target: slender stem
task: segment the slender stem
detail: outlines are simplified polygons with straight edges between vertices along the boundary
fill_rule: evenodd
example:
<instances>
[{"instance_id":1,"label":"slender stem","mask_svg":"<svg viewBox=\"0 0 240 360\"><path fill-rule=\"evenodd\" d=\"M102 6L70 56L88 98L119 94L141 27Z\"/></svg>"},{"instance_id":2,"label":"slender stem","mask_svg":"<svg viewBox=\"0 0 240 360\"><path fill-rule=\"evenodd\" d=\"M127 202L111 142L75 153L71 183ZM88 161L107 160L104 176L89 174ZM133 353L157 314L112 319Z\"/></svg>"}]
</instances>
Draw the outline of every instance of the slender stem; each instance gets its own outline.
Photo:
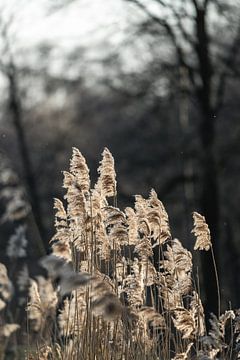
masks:
<instances>
[{"instance_id":1,"label":"slender stem","mask_svg":"<svg viewBox=\"0 0 240 360\"><path fill-rule=\"evenodd\" d=\"M221 309L221 299L220 290L219 279L217 269L214 253L212 245L211 247L211 252L213 263L215 273L217 289L218 299L218 318L220 317Z\"/></svg>"}]
</instances>

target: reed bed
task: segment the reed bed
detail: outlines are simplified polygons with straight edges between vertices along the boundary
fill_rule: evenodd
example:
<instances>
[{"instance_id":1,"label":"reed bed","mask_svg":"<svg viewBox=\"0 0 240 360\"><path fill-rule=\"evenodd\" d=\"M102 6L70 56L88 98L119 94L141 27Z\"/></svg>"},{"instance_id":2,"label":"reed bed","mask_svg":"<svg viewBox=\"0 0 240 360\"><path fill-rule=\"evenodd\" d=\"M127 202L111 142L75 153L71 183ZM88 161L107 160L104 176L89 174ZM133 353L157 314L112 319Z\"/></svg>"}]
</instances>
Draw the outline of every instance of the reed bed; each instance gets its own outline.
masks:
<instances>
[{"instance_id":1,"label":"reed bed","mask_svg":"<svg viewBox=\"0 0 240 360\"><path fill-rule=\"evenodd\" d=\"M27 293L26 316L26 325L20 327L9 314L10 305L14 295L14 289L5 265L0 264L0 310L1 328L0 332L1 346L0 351L1 359L7 359L7 350L12 343L16 345L12 338L21 332L25 334L25 344L22 358L29 360L45 360L49 359L68 360L136 360L240 359L239 345L240 333L239 311L229 310L222 314L212 315L210 330L206 330L204 309L200 297L193 272L192 255L178 239L172 238L168 215L164 206L153 189L146 200L140 195L135 196L134 208L118 209L117 204L117 184L113 157L108 149L104 149L98 170L99 176L96 184L91 186L88 166L84 157L77 148L73 148L69 172L64 172L63 188L67 191L63 200L54 199L55 217L55 234L50 241L51 253L40 260L44 273L33 278L29 277L27 265L23 266L17 277L18 294ZM203 216L195 212L193 216L193 232L196 238L194 251L212 251L210 231ZM25 228L21 226L10 240L7 248L9 253L17 246L18 255L25 256ZM20 358L18 349L14 356ZM19 303L24 305L24 296Z\"/></svg>"}]
</instances>

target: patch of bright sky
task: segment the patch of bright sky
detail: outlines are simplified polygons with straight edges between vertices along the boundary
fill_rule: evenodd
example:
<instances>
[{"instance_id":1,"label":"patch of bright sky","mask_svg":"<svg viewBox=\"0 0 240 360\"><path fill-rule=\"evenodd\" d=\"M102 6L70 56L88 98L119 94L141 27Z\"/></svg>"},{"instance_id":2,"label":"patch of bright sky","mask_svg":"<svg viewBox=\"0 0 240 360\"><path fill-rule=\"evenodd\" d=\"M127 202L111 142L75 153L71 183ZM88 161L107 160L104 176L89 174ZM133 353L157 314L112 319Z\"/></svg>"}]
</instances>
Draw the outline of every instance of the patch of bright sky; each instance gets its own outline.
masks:
<instances>
[{"instance_id":1,"label":"patch of bright sky","mask_svg":"<svg viewBox=\"0 0 240 360\"><path fill-rule=\"evenodd\" d=\"M2 16L6 21L13 13L12 30L16 39L14 46L27 49L40 43L50 43L63 48L67 51L71 49L75 46L80 46L94 47L105 38L115 44L122 41L124 30L127 24L127 11L124 1L120 0L77 0L57 11L49 12L49 6L52 0L34 0L30 1L18 0L2 0L0 8Z\"/></svg>"},{"instance_id":2,"label":"patch of bright sky","mask_svg":"<svg viewBox=\"0 0 240 360\"><path fill-rule=\"evenodd\" d=\"M85 44L93 43L104 35L107 29L113 25L117 25L121 28L123 24L121 14L123 11L122 1L102 0L96 0L90 1L82 0L78 0L60 10L47 15L46 11L49 1L43 1L41 7L39 2L34 1L34 6L38 7L38 13L32 9L28 8L28 13L25 24L23 24L22 34L22 38L27 40L30 43L45 41L59 42L59 45L63 45L67 47L71 47L78 42ZM34 14L36 14L36 20Z\"/></svg>"},{"instance_id":3,"label":"patch of bright sky","mask_svg":"<svg viewBox=\"0 0 240 360\"><path fill-rule=\"evenodd\" d=\"M129 39L129 26L138 22L143 14L134 6L128 6L127 2L123 0L76 0L56 11L50 11L51 3L52 5L65 0L0 0L0 10L2 18L6 21L13 14L13 19L11 27L11 43L13 52L15 52L18 63L35 63L39 62L38 55L34 49L37 45L44 44L48 44L53 45L55 49L52 53L50 67L52 72L60 72L65 56L76 48L80 47L84 48L88 58L94 61L98 59L104 58L107 54L122 46L125 47L121 54L126 60L126 69L131 70L137 66L142 61L141 57L147 57L151 55L142 50L141 38L133 43L131 40L127 46L123 46ZM134 46L139 52L140 56L136 56L129 49L133 50Z\"/></svg>"},{"instance_id":4,"label":"patch of bright sky","mask_svg":"<svg viewBox=\"0 0 240 360\"><path fill-rule=\"evenodd\" d=\"M13 26L19 40L26 45L30 46L42 41L58 41L61 45L70 46L76 41L87 42L95 40L96 36L101 36L102 31L112 25L123 26L124 8L122 0L94 0L90 1L82 0L76 0L59 10L54 11L50 11L50 3L54 4L54 1L48 0L34 0L30 1L18 0L2 0L0 6L2 17L8 20L9 16L13 15Z\"/></svg>"}]
</instances>

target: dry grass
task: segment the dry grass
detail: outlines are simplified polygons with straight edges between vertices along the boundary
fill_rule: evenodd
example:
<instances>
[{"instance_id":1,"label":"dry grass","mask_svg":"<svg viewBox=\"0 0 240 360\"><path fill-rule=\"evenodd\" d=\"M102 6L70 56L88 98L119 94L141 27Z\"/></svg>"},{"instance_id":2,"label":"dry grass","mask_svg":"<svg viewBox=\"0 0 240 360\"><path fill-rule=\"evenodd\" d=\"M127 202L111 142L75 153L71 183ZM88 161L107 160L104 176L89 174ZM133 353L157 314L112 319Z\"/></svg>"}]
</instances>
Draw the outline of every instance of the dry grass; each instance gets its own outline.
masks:
<instances>
[{"instance_id":1,"label":"dry grass","mask_svg":"<svg viewBox=\"0 0 240 360\"><path fill-rule=\"evenodd\" d=\"M18 285L22 291L28 289L27 318L27 344L24 359L99 360L130 360L161 359L165 360L204 359L238 359L240 329L239 312L227 311L219 317L213 316L211 322L211 330L206 333L204 310L196 288L192 271L192 254L176 239L172 239L166 210L153 189L147 199L139 195L135 196L135 207L122 210L116 207L117 200L116 177L113 158L108 149L104 150L99 169L99 178L96 185L91 189L88 167L84 158L78 149L74 148L69 172L64 172L64 187L66 191L64 202L55 198L54 206L56 210L55 224L56 232L50 242L52 253L41 259L41 266L47 270L48 277L38 276L34 279L29 278L26 265L18 276ZM18 324L7 323L4 317L5 311L13 296L13 288L5 267L2 263L0 269L1 355L2 360L13 332L18 330ZM203 216L194 212L194 226L193 231L196 237L195 250L207 250L212 249L209 229ZM10 240L8 252L16 246L16 237L18 238L19 254L24 254L25 248L24 228L20 228Z\"/></svg>"}]
</instances>

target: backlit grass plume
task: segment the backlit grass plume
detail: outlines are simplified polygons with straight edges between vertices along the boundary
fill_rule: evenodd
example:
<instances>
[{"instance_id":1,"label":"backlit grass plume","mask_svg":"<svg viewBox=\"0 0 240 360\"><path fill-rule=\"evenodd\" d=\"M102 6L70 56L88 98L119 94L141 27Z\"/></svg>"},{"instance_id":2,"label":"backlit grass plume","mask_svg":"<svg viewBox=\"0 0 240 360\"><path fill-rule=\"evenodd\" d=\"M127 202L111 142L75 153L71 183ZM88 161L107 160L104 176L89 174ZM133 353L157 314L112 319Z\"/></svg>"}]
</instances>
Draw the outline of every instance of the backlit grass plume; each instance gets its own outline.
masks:
<instances>
[{"instance_id":1,"label":"backlit grass plume","mask_svg":"<svg viewBox=\"0 0 240 360\"><path fill-rule=\"evenodd\" d=\"M196 237L197 239L194 248L194 250L209 250L212 244L211 243L210 231L206 222L205 217L196 212L193 213L194 227L192 231Z\"/></svg>"}]
</instances>

